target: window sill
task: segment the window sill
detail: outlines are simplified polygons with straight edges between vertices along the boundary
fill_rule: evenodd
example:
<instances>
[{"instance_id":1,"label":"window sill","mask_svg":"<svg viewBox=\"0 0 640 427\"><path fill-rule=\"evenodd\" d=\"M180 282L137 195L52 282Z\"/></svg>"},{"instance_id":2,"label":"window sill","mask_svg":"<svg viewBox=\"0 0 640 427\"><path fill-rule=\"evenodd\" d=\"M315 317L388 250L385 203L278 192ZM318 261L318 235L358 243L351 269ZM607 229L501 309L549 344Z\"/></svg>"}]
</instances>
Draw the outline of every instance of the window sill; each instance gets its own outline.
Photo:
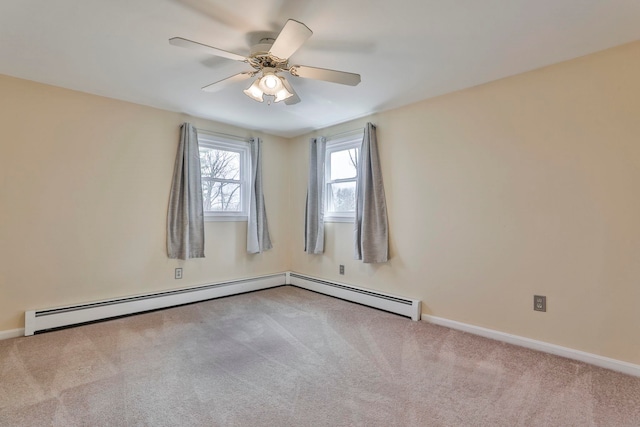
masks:
<instances>
[{"instance_id":1,"label":"window sill","mask_svg":"<svg viewBox=\"0 0 640 427\"><path fill-rule=\"evenodd\" d=\"M325 223L329 222L330 223L354 223L356 217L352 216L334 216L326 217L325 215L324 221Z\"/></svg>"},{"instance_id":2,"label":"window sill","mask_svg":"<svg viewBox=\"0 0 640 427\"><path fill-rule=\"evenodd\" d=\"M205 216L204 219L205 222L237 222L248 221L248 217L245 215L246 216L238 215L219 215L215 216Z\"/></svg>"}]
</instances>

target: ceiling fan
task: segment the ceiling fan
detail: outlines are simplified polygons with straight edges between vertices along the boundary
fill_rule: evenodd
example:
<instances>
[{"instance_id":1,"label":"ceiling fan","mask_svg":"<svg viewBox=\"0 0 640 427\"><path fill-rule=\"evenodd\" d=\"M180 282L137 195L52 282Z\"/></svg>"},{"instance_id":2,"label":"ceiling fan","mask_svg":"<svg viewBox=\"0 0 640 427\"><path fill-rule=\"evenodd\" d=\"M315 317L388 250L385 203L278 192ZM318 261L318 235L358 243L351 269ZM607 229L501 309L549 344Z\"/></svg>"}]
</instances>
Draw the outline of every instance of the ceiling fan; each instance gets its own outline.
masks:
<instances>
[{"instance_id":1,"label":"ceiling fan","mask_svg":"<svg viewBox=\"0 0 640 427\"><path fill-rule=\"evenodd\" d=\"M297 51L313 33L306 25L290 18L275 39L271 38L262 38L258 44L252 46L250 53L247 57L183 38L175 37L169 40L169 44L196 50L220 57L247 63L255 70L240 73L203 87L202 90L210 92L217 91L231 84L259 76L244 92L249 97L259 102L263 102L265 95L269 96L269 102L273 97L274 102L284 101L288 106L301 101L287 80L279 74L286 72L298 77L313 79L354 86L360 84L361 78L358 74L301 65L289 65L289 57Z\"/></svg>"}]
</instances>

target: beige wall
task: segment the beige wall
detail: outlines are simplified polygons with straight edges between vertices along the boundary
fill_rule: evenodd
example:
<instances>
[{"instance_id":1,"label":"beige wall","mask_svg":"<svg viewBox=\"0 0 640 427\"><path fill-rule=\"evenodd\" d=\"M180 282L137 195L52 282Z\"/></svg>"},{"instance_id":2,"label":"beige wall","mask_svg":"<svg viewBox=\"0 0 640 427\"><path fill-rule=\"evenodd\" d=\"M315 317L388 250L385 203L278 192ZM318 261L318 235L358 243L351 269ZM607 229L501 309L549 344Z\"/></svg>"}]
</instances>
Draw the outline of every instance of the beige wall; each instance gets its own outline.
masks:
<instances>
[{"instance_id":1,"label":"beige wall","mask_svg":"<svg viewBox=\"0 0 640 427\"><path fill-rule=\"evenodd\" d=\"M258 255L246 255L246 222L206 222L206 258L186 261L171 260L166 257L166 216L169 191L181 123L187 120L205 129L245 136L252 135L247 131L174 113L12 78L0 76L0 201L0 331L23 327L25 310L71 304L283 271L289 268L288 250L289 196L287 187L289 156L287 139L255 134L264 138L264 172L268 214L274 250ZM183 280L174 280L174 268L179 266L184 268Z\"/></svg>"},{"instance_id":2,"label":"beige wall","mask_svg":"<svg viewBox=\"0 0 640 427\"><path fill-rule=\"evenodd\" d=\"M376 123L389 213L391 261L381 265L365 265L352 259L352 226L348 224L327 224L325 253L322 257L303 254L303 223L309 135L296 139L293 149L292 209L294 222L292 270L421 299L426 313L639 364L640 360L640 77L640 42L603 52L313 133L329 135L363 126L367 120ZM548 313L532 311L534 293L548 296ZM346 265L346 275L338 275L338 264Z\"/></svg>"},{"instance_id":3,"label":"beige wall","mask_svg":"<svg viewBox=\"0 0 640 427\"><path fill-rule=\"evenodd\" d=\"M265 190L274 250L253 257L244 253L245 223L206 223L206 260L175 261L165 258L166 206L180 123L188 120L206 129L248 136L248 131L137 105L0 76L0 224L0 331L23 327L23 311L289 270L422 299L426 313L640 364L640 112L640 43L636 43L316 132L329 135L363 126L366 121L377 123L389 212L392 260L383 265L366 265L352 260L352 233L350 224L327 224L325 255L308 257L303 250L303 220L309 134L290 141L265 134ZM548 295L548 313L532 311L532 294ZM185 279L173 280L173 268L184 267ZM346 276L338 276L338 264L346 264Z\"/></svg>"}]
</instances>

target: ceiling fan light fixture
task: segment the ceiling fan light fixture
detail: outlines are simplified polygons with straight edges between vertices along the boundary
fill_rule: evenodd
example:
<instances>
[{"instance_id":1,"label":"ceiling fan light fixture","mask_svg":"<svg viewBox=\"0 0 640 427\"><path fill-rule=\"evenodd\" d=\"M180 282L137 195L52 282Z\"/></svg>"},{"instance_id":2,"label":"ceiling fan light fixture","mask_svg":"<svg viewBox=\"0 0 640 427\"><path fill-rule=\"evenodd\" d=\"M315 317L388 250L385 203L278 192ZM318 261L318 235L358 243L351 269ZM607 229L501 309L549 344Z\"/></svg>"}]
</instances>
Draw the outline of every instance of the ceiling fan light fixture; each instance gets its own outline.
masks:
<instances>
[{"instance_id":1,"label":"ceiling fan light fixture","mask_svg":"<svg viewBox=\"0 0 640 427\"><path fill-rule=\"evenodd\" d=\"M261 81L266 88L270 90L275 90L281 83L278 78L275 74L268 74L263 77L262 77Z\"/></svg>"},{"instance_id":2,"label":"ceiling fan light fixture","mask_svg":"<svg viewBox=\"0 0 640 427\"><path fill-rule=\"evenodd\" d=\"M271 68L264 68L262 77L254 81L252 85L248 89L244 90L244 93L251 98L259 102L264 102L264 95L274 96L274 102L280 102L294 95L285 87L284 78L275 74L275 69Z\"/></svg>"},{"instance_id":3,"label":"ceiling fan light fixture","mask_svg":"<svg viewBox=\"0 0 640 427\"><path fill-rule=\"evenodd\" d=\"M260 87L260 79L258 79L248 88L243 91L247 96L253 99L258 102L263 102L264 100L263 96L264 94L263 90Z\"/></svg>"},{"instance_id":4,"label":"ceiling fan light fixture","mask_svg":"<svg viewBox=\"0 0 640 427\"><path fill-rule=\"evenodd\" d=\"M259 80L259 85L262 90L265 94L275 96L283 87L281 79L276 73L276 69L268 67L265 67L262 71L262 76Z\"/></svg>"},{"instance_id":5,"label":"ceiling fan light fixture","mask_svg":"<svg viewBox=\"0 0 640 427\"><path fill-rule=\"evenodd\" d=\"M287 99L293 96L293 93L289 92L286 87L283 86L281 90L278 91L275 95L274 103L275 102L279 102Z\"/></svg>"}]
</instances>

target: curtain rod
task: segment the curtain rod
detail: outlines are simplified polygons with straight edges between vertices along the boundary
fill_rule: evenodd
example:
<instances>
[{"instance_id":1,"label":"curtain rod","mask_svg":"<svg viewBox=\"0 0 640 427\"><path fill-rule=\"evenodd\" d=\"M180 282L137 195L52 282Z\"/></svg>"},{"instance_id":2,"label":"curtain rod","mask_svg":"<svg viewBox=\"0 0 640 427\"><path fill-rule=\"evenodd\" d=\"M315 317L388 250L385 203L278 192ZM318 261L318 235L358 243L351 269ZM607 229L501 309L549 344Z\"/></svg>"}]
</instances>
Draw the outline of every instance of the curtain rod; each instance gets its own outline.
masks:
<instances>
[{"instance_id":1,"label":"curtain rod","mask_svg":"<svg viewBox=\"0 0 640 427\"><path fill-rule=\"evenodd\" d=\"M363 128L359 128L341 132L326 137L327 140L341 138L339 137L344 137L354 135L360 133L364 133L364 126Z\"/></svg>"},{"instance_id":2,"label":"curtain rod","mask_svg":"<svg viewBox=\"0 0 640 427\"><path fill-rule=\"evenodd\" d=\"M236 135L228 134L219 132L211 131L206 129L196 128L198 131L213 136L235 140L240 141L247 142L251 139L250 137L246 137L246 138Z\"/></svg>"},{"instance_id":3,"label":"curtain rod","mask_svg":"<svg viewBox=\"0 0 640 427\"><path fill-rule=\"evenodd\" d=\"M246 142L250 141L251 137L243 137L236 135L228 134L209 130L200 128L195 128L200 132L215 136ZM364 127L340 132L326 137L327 140L335 139L348 136L355 135L359 133L364 133Z\"/></svg>"}]
</instances>

